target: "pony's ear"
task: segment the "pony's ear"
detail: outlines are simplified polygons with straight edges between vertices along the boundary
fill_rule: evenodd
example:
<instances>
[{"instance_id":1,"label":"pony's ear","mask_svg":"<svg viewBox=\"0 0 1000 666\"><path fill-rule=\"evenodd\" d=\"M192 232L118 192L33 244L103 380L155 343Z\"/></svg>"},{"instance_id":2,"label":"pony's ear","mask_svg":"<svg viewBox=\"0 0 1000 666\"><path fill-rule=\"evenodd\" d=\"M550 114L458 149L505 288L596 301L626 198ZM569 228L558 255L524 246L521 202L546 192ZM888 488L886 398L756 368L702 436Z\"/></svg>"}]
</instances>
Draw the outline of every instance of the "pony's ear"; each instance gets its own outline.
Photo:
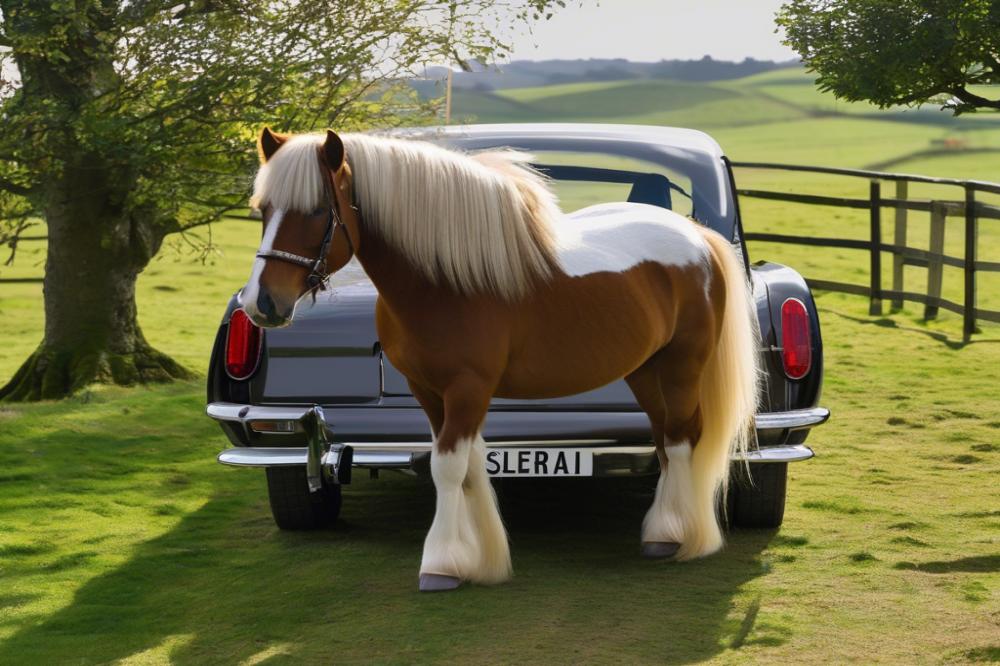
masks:
<instances>
[{"instance_id":1,"label":"pony's ear","mask_svg":"<svg viewBox=\"0 0 1000 666\"><path fill-rule=\"evenodd\" d=\"M261 133L258 143L258 147L261 163L267 162L274 154L288 139L290 135L275 133L269 127L264 127Z\"/></svg>"},{"instance_id":2,"label":"pony's ear","mask_svg":"<svg viewBox=\"0 0 1000 666\"><path fill-rule=\"evenodd\" d=\"M345 157L345 148L342 140L334 130L327 129L326 134L326 138L323 147L323 156L328 167L334 172L339 171L343 164Z\"/></svg>"}]
</instances>

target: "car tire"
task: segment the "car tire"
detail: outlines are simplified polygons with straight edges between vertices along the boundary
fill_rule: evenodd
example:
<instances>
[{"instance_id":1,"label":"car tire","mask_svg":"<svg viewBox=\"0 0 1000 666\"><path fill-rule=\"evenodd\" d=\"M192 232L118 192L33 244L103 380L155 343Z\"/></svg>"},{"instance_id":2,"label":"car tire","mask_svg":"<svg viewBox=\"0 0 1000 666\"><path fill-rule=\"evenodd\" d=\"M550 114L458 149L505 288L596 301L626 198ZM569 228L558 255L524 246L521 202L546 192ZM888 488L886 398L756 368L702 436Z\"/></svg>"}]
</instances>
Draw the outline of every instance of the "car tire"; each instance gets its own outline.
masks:
<instances>
[{"instance_id":1,"label":"car tire","mask_svg":"<svg viewBox=\"0 0 1000 666\"><path fill-rule=\"evenodd\" d=\"M787 463L750 464L748 476L745 468L736 471L731 478L729 493L728 512L729 522L733 527L768 529L778 528L782 524L785 506L787 486Z\"/></svg>"},{"instance_id":2,"label":"car tire","mask_svg":"<svg viewBox=\"0 0 1000 666\"><path fill-rule=\"evenodd\" d=\"M309 492L305 466L266 467L269 500L273 518L277 526L283 530L310 530L331 526L337 519L341 510L342 498L340 485L325 484L322 489L316 492Z\"/></svg>"}]
</instances>

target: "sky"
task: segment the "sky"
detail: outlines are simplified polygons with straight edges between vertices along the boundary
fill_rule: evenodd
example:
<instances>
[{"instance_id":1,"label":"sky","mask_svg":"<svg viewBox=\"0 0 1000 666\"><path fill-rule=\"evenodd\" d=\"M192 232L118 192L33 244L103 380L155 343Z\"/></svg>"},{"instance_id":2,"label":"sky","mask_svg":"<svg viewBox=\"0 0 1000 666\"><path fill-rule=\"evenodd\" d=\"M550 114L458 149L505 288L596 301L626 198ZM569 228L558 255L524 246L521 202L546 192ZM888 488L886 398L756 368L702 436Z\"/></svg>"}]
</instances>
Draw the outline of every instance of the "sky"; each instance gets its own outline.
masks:
<instances>
[{"instance_id":1,"label":"sky","mask_svg":"<svg viewBox=\"0 0 1000 666\"><path fill-rule=\"evenodd\" d=\"M636 61L658 61L664 59L698 59L706 55L718 60L740 61L747 57L763 60L789 60L797 57L794 51L780 44L780 36L776 34L773 17L783 0L599 0L567 0L566 8L557 10L552 19L536 24L532 34L521 33L513 38L512 60L599 58L623 58Z\"/></svg>"}]
</instances>

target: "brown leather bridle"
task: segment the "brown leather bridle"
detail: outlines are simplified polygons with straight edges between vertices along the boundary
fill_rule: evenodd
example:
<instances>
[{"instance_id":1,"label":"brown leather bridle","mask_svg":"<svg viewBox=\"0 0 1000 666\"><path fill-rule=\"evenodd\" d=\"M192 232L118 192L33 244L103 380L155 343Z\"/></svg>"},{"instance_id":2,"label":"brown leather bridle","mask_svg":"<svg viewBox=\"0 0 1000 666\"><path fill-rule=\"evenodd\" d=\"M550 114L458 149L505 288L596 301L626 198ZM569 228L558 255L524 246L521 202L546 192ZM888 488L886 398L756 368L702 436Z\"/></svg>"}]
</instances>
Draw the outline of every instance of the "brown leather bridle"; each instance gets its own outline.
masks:
<instances>
[{"instance_id":1,"label":"brown leather bridle","mask_svg":"<svg viewBox=\"0 0 1000 666\"><path fill-rule=\"evenodd\" d=\"M263 252L257 252L256 257L264 259L274 259L306 268L309 272L306 278L306 283L310 291L326 289L328 282L331 273L327 272L326 257L338 228L342 228L347 242L350 255L354 255L355 249L349 231L341 218L339 204L336 195L330 196L329 188L325 188L329 203L326 227L318 255L311 259L304 256L280 250L273 249ZM357 212L357 207L352 204L352 208Z\"/></svg>"}]
</instances>

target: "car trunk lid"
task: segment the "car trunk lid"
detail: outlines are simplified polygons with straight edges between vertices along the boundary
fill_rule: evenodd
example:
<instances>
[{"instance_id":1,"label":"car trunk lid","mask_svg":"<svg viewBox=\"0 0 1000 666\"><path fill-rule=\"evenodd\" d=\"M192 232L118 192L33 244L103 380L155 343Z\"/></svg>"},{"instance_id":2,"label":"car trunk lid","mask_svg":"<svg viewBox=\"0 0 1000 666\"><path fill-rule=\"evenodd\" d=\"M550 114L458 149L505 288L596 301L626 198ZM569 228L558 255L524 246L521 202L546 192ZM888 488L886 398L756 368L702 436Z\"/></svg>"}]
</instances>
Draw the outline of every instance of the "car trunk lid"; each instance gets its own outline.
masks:
<instances>
[{"instance_id":1,"label":"car trunk lid","mask_svg":"<svg viewBox=\"0 0 1000 666\"><path fill-rule=\"evenodd\" d=\"M264 355L265 372L259 374L265 377L260 403L360 403L377 401L381 394L381 368L374 322L374 289L355 262L338 274L331 289L318 293L315 302L307 296L298 305L292 324L285 328L267 330Z\"/></svg>"}]
</instances>

